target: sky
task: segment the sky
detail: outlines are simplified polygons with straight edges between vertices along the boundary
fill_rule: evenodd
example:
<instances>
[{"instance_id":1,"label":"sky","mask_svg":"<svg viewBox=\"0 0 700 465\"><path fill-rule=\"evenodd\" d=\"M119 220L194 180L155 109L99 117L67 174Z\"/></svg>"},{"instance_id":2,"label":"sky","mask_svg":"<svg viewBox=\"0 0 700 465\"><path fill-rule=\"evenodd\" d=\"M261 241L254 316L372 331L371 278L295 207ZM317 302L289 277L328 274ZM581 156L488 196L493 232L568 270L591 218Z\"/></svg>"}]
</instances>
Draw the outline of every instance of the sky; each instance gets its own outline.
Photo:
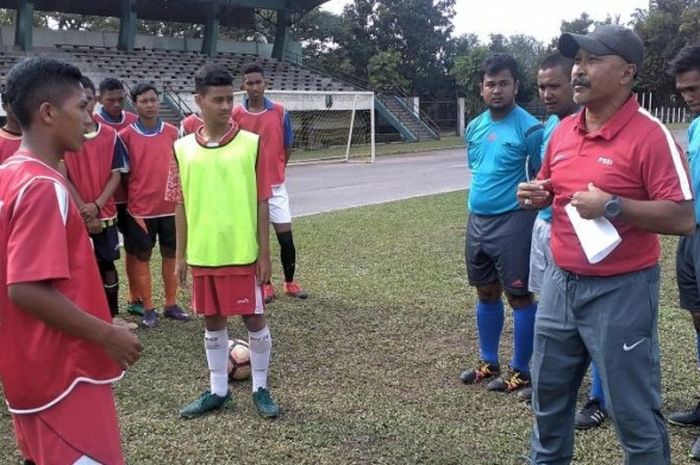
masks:
<instances>
[{"instance_id":1,"label":"sky","mask_svg":"<svg viewBox=\"0 0 700 465\"><path fill-rule=\"evenodd\" d=\"M629 21L631 13L637 8L648 8L648 0L500 0L491 6L489 1L477 3L473 0L456 0L455 34L459 35L469 32L477 33L482 40L486 42L490 33L501 33L507 36L522 33L533 36L546 43L559 34L561 21L575 19L585 10L594 20L604 20L609 13L613 18L620 14L621 23L625 24ZM340 14L344 5L351 0L331 0L320 7Z\"/></svg>"}]
</instances>

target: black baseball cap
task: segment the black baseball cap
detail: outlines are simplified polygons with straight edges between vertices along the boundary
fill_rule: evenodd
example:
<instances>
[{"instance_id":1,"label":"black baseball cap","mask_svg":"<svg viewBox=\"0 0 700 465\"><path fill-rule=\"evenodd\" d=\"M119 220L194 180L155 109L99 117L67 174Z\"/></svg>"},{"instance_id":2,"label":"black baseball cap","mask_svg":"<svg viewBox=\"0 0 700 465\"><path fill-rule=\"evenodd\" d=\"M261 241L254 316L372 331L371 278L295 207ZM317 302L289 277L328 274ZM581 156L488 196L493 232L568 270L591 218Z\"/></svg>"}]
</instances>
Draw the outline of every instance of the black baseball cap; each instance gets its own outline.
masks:
<instances>
[{"instance_id":1,"label":"black baseball cap","mask_svg":"<svg viewBox=\"0 0 700 465\"><path fill-rule=\"evenodd\" d=\"M639 36L632 30L616 24L605 24L597 27L591 32L587 34L564 33L560 37L558 43L560 53L569 58L574 58L579 49L582 48L595 55L615 55L619 56L628 62L637 66L637 73L641 70L644 54L644 48L643 43Z\"/></svg>"}]
</instances>

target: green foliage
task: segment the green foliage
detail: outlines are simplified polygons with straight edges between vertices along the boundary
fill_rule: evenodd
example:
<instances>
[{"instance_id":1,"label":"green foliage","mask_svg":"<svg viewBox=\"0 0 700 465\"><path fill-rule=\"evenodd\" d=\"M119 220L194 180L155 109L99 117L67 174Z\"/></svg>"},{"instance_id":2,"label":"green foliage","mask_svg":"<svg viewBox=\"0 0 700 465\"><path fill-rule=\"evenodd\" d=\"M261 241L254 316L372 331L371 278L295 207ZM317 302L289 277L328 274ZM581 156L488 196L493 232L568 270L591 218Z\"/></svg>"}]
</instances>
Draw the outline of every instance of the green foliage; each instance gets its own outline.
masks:
<instances>
[{"instance_id":1,"label":"green foliage","mask_svg":"<svg viewBox=\"0 0 700 465\"><path fill-rule=\"evenodd\" d=\"M655 93L655 101L661 104L668 104L671 96L675 94L673 78L667 74L668 63L684 45L696 43L700 40L700 0L652 0L649 4L649 8L645 10L637 9L632 22L636 31L644 41L645 47L645 58L642 71L639 77L637 88L642 91Z\"/></svg>"},{"instance_id":2,"label":"green foliage","mask_svg":"<svg viewBox=\"0 0 700 465\"><path fill-rule=\"evenodd\" d=\"M404 88L409 85L409 81L400 74L399 69L402 59L401 55L395 50L379 52L370 58L368 66L369 79L374 89L381 90L390 90L396 87Z\"/></svg>"}]
</instances>

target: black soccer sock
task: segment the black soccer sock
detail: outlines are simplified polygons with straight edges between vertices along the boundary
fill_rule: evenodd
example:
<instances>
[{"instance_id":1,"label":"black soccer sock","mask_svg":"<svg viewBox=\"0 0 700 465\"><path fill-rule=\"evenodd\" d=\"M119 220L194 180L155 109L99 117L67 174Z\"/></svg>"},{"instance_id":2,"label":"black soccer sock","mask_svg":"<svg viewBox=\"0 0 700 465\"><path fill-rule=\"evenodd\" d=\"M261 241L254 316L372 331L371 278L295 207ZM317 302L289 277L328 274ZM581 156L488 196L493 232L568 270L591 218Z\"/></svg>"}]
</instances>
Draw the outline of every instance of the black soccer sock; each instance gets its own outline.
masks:
<instances>
[{"instance_id":1,"label":"black soccer sock","mask_svg":"<svg viewBox=\"0 0 700 465\"><path fill-rule=\"evenodd\" d=\"M115 267L114 262L98 262L98 264L105 292L110 310L111 316L114 317L119 313L118 303L119 293L119 286L118 275Z\"/></svg>"},{"instance_id":2,"label":"black soccer sock","mask_svg":"<svg viewBox=\"0 0 700 465\"><path fill-rule=\"evenodd\" d=\"M295 270L296 252L293 240L292 231L285 231L287 232L277 233L278 241L280 245L280 256L284 274L285 281L289 282L293 281Z\"/></svg>"}]
</instances>

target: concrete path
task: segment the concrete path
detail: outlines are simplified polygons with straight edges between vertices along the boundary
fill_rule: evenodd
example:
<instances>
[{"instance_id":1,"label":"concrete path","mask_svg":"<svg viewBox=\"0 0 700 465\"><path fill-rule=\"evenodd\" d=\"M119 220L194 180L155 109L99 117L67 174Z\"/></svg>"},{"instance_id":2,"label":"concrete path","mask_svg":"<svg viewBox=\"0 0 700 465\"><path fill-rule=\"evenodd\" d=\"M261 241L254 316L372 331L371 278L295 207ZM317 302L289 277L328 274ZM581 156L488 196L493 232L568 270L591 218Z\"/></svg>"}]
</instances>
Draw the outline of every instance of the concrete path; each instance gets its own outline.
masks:
<instances>
[{"instance_id":1,"label":"concrete path","mask_svg":"<svg viewBox=\"0 0 700 465\"><path fill-rule=\"evenodd\" d=\"M362 163L333 163L290 166L287 172L287 185L290 196L292 212L296 217L349 208L466 189L470 180L466 162L466 154L464 149L452 149L402 156L391 156L379 157L374 164ZM687 135L685 130L674 131L674 135L683 147L687 147Z\"/></svg>"}]
</instances>

